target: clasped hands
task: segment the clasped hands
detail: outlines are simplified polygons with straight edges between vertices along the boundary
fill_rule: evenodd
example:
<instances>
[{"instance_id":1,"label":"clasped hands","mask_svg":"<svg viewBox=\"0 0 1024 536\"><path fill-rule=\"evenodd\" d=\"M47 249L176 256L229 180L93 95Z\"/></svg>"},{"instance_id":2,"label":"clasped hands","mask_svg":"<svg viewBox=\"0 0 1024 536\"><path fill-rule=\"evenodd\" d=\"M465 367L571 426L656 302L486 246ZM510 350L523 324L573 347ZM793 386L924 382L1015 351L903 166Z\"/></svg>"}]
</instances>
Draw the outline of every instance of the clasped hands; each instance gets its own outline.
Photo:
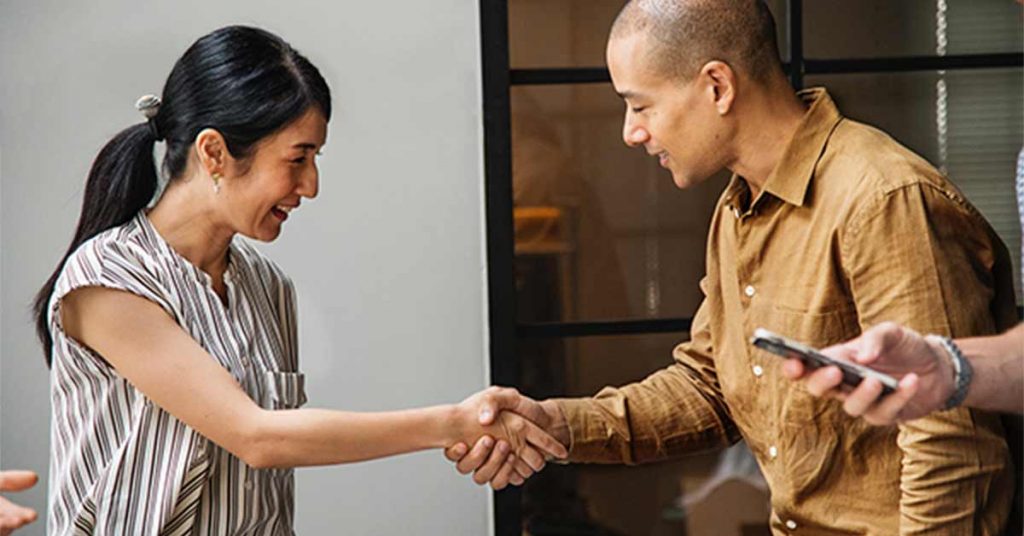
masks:
<instances>
[{"instance_id":1,"label":"clasped hands","mask_svg":"<svg viewBox=\"0 0 1024 536\"><path fill-rule=\"evenodd\" d=\"M494 490L501 490L510 484L517 486L544 468L547 461L553 459L566 459L569 436L563 413L553 401L539 402L522 395L512 388L492 387L471 396L455 406L457 435L461 440L445 449L445 456L456 465L456 469L463 474L473 473L473 479L478 485L489 484Z\"/></svg>"}]
</instances>

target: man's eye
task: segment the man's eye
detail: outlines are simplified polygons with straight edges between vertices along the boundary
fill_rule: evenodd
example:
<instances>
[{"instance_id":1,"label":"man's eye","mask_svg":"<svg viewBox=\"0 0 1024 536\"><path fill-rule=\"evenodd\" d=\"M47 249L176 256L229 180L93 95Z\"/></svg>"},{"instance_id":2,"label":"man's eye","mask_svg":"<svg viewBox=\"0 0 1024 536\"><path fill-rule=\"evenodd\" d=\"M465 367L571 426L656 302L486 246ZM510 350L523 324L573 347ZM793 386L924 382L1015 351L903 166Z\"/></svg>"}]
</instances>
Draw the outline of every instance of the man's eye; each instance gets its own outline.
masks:
<instances>
[{"instance_id":1,"label":"man's eye","mask_svg":"<svg viewBox=\"0 0 1024 536\"><path fill-rule=\"evenodd\" d=\"M297 164L301 164L305 162L306 161L306 157L304 156L292 160L291 162Z\"/></svg>"},{"instance_id":2,"label":"man's eye","mask_svg":"<svg viewBox=\"0 0 1024 536\"><path fill-rule=\"evenodd\" d=\"M631 110L635 113L640 113L646 109L646 107L644 106L641 106L637 107L632 107Z\"/></svg>"}]
</instances>

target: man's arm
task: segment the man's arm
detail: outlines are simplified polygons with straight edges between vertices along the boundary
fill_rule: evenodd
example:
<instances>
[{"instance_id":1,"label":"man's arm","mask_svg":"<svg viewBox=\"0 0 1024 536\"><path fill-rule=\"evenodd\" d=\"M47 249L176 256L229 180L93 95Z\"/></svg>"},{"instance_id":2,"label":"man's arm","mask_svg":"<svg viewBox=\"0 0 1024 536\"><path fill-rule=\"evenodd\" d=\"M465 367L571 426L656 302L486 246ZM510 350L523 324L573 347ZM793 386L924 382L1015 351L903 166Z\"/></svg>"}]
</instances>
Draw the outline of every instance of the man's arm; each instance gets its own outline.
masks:
<instances>
[{"instance_id":1,"label":"man's arm","mask_svg":"<svg viewBox=\"0 0 1024 536\"><path fill-rule=\"evenodd\" d=\"M691 329L691 340L676 347L673 353L674 363L639 382L620 387L607 387L591 398L554 399L564 415L570 437L569 460L579 462L614 463L634 464L665 459L687 453L725 447L741 439L721 391L713 356L707 305L706 300L696 314Z\"/></svg>"},{"instance_id":2,"label":"man's arm","mask_svg":"<svg viewBox=\"0 0 1024 536\"><path fill-rule=\"evenodd\" d=\"M954 371L944 349L912 330L894 323L887 322L873 327L853 340L822 350L833 357L852 360L899 378L901 385L893 395L879 399L881 383L867 380L849 393L840 390L841 374L836 367L825 368L806 374L806 388L815 396L837 398L844 401L844 410L852 416L860 416L873 425L889 425L922 417L942 409L954 391ZM1024 322L1000 335L960 339L955 341L971 364L974 374L963 403L967 407L1020 414L1024 413ZM804 378L806 372L799 360L789 360L784 368L786 375L794 380Z\"/></svg>"},{"instance_id":3,"label":"man's arm","mask_svg":"<svg viewBox=\"0 0 1024 536\"><path fill-rule=\"evenodd\" d=\"M1003 412L1024 413L1024 322L1002 335L964 339L956 341L965 355L972 363L974 370L974 378L968 391L964 404L971 407Z\"/></svg>"},{"instance_id":4,"label":"man's arm","mask_svg":"<svg viewBox=\"0 0 1024 536\"><path fill-rule=\"evenodd\" d=\"M661 459L689 452L725 446L740 439L722 396L715 369L705 302L698 311L693 322L690 341L677 346L674 352L675 363L642 381L620 388L606 388L592 398L555 399L538 402L518 394L495 398L492 404L484 406L481 423L486 425L501 411L511 411L524 416L570 447L570 462L637 463ZM476 471L476 482L487 481L497 463L492 447L483 446L479 441L473 448L461 443L446 450L446 455L462 474Z\"/></svg>"},{"instance_id":5,"label":"man's arm","mask_svg":"<svg viewBox=\"0 0 1024 536\"><path fill-rule=\"evenodd\" d=\"M960 337L996 332L997 304L1005 304L1007 288L998 285L1006 252L978 216L954 195L927 184L914 184L895 189L867 202L840 236L842 260L863 329L885 321L896 321L923 333ZM901 534L996 534L1005 521L1013 488L1008 451L997 415L960 408L936 414L901 425L898 442L903 454L901 480Z\"/></svg>"}]
</instances>

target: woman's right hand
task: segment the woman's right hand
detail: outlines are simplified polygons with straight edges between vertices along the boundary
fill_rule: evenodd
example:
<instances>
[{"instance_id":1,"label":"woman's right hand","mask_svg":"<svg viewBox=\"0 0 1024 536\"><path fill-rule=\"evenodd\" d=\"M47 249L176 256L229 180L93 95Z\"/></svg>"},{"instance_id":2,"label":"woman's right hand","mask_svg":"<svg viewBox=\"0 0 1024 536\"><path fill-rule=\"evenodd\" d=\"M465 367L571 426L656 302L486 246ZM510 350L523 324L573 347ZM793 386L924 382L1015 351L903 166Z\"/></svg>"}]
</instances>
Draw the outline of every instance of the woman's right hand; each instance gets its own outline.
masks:
<instances>
[{"instance_id":1,"label":"woman's right hand","mask_svg":"<svg viewBox=\"0 0 1024 536\"><path fill-rule=\"evenodd\" d=\"M473 471L473 480L479 484L489 483L494 490L501 490L509 484L520 485L528 478L543 468L548 457L563 459L568 455L564 445L545 431L541 423L532 422L514 409L523 398L515 389L492 387L471 396L455 407L455 439L458 443L448 449L448 458L487 459L482 465L468 464L458 464L457 468L462 475ZM514 408L510 411L501 411L496 417L492 414L493 408ZM467 444L474 444L473 452L468 452ZM533 413L524 408L523 414L529 417Z\"/></svg>"}]
</instances>

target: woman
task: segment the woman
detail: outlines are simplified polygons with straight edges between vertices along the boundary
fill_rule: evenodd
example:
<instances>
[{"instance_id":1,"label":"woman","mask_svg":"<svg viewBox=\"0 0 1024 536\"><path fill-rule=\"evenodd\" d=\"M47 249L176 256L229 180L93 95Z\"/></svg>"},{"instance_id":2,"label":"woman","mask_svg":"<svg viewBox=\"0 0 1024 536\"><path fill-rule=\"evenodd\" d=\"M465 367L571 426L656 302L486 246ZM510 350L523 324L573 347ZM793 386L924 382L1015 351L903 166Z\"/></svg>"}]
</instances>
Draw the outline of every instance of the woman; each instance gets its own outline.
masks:
<instances>
[{"instance_id":1,"label":"woman","mask_svg":"<svg viewBox=\"0 0 1024 536\"><path fill-rule=\"evenodd\" d=\"M475 417L481 401L501 393L475 395L460 404L389 413L366 414L299 408L305 401L302 375L297 369L294 288L277 266L236 234L263 241L274 241L291 212L318 193L318 174L315 159L326 138L331 106L328 86L314 65L278 37L259 29L235 26L218 30L196 41L174 65L161 97L144 97L137 105L149 120L123 130L102 149L90 171L77 231L64 259L36 298L37 328L51 366L53 417L49 533L154 534L291 534L293 518L293 467L353 462L469 441L483 436L508 437L515 452L495 459L494 469L513 484L543 466L544 455L565 456L564 448L533 425L510 413L496 426L481 426ZM151 153L158 140L167 143L163 167L169 183L150 210L159 182Z\"/></svg>"}]
</instances>

